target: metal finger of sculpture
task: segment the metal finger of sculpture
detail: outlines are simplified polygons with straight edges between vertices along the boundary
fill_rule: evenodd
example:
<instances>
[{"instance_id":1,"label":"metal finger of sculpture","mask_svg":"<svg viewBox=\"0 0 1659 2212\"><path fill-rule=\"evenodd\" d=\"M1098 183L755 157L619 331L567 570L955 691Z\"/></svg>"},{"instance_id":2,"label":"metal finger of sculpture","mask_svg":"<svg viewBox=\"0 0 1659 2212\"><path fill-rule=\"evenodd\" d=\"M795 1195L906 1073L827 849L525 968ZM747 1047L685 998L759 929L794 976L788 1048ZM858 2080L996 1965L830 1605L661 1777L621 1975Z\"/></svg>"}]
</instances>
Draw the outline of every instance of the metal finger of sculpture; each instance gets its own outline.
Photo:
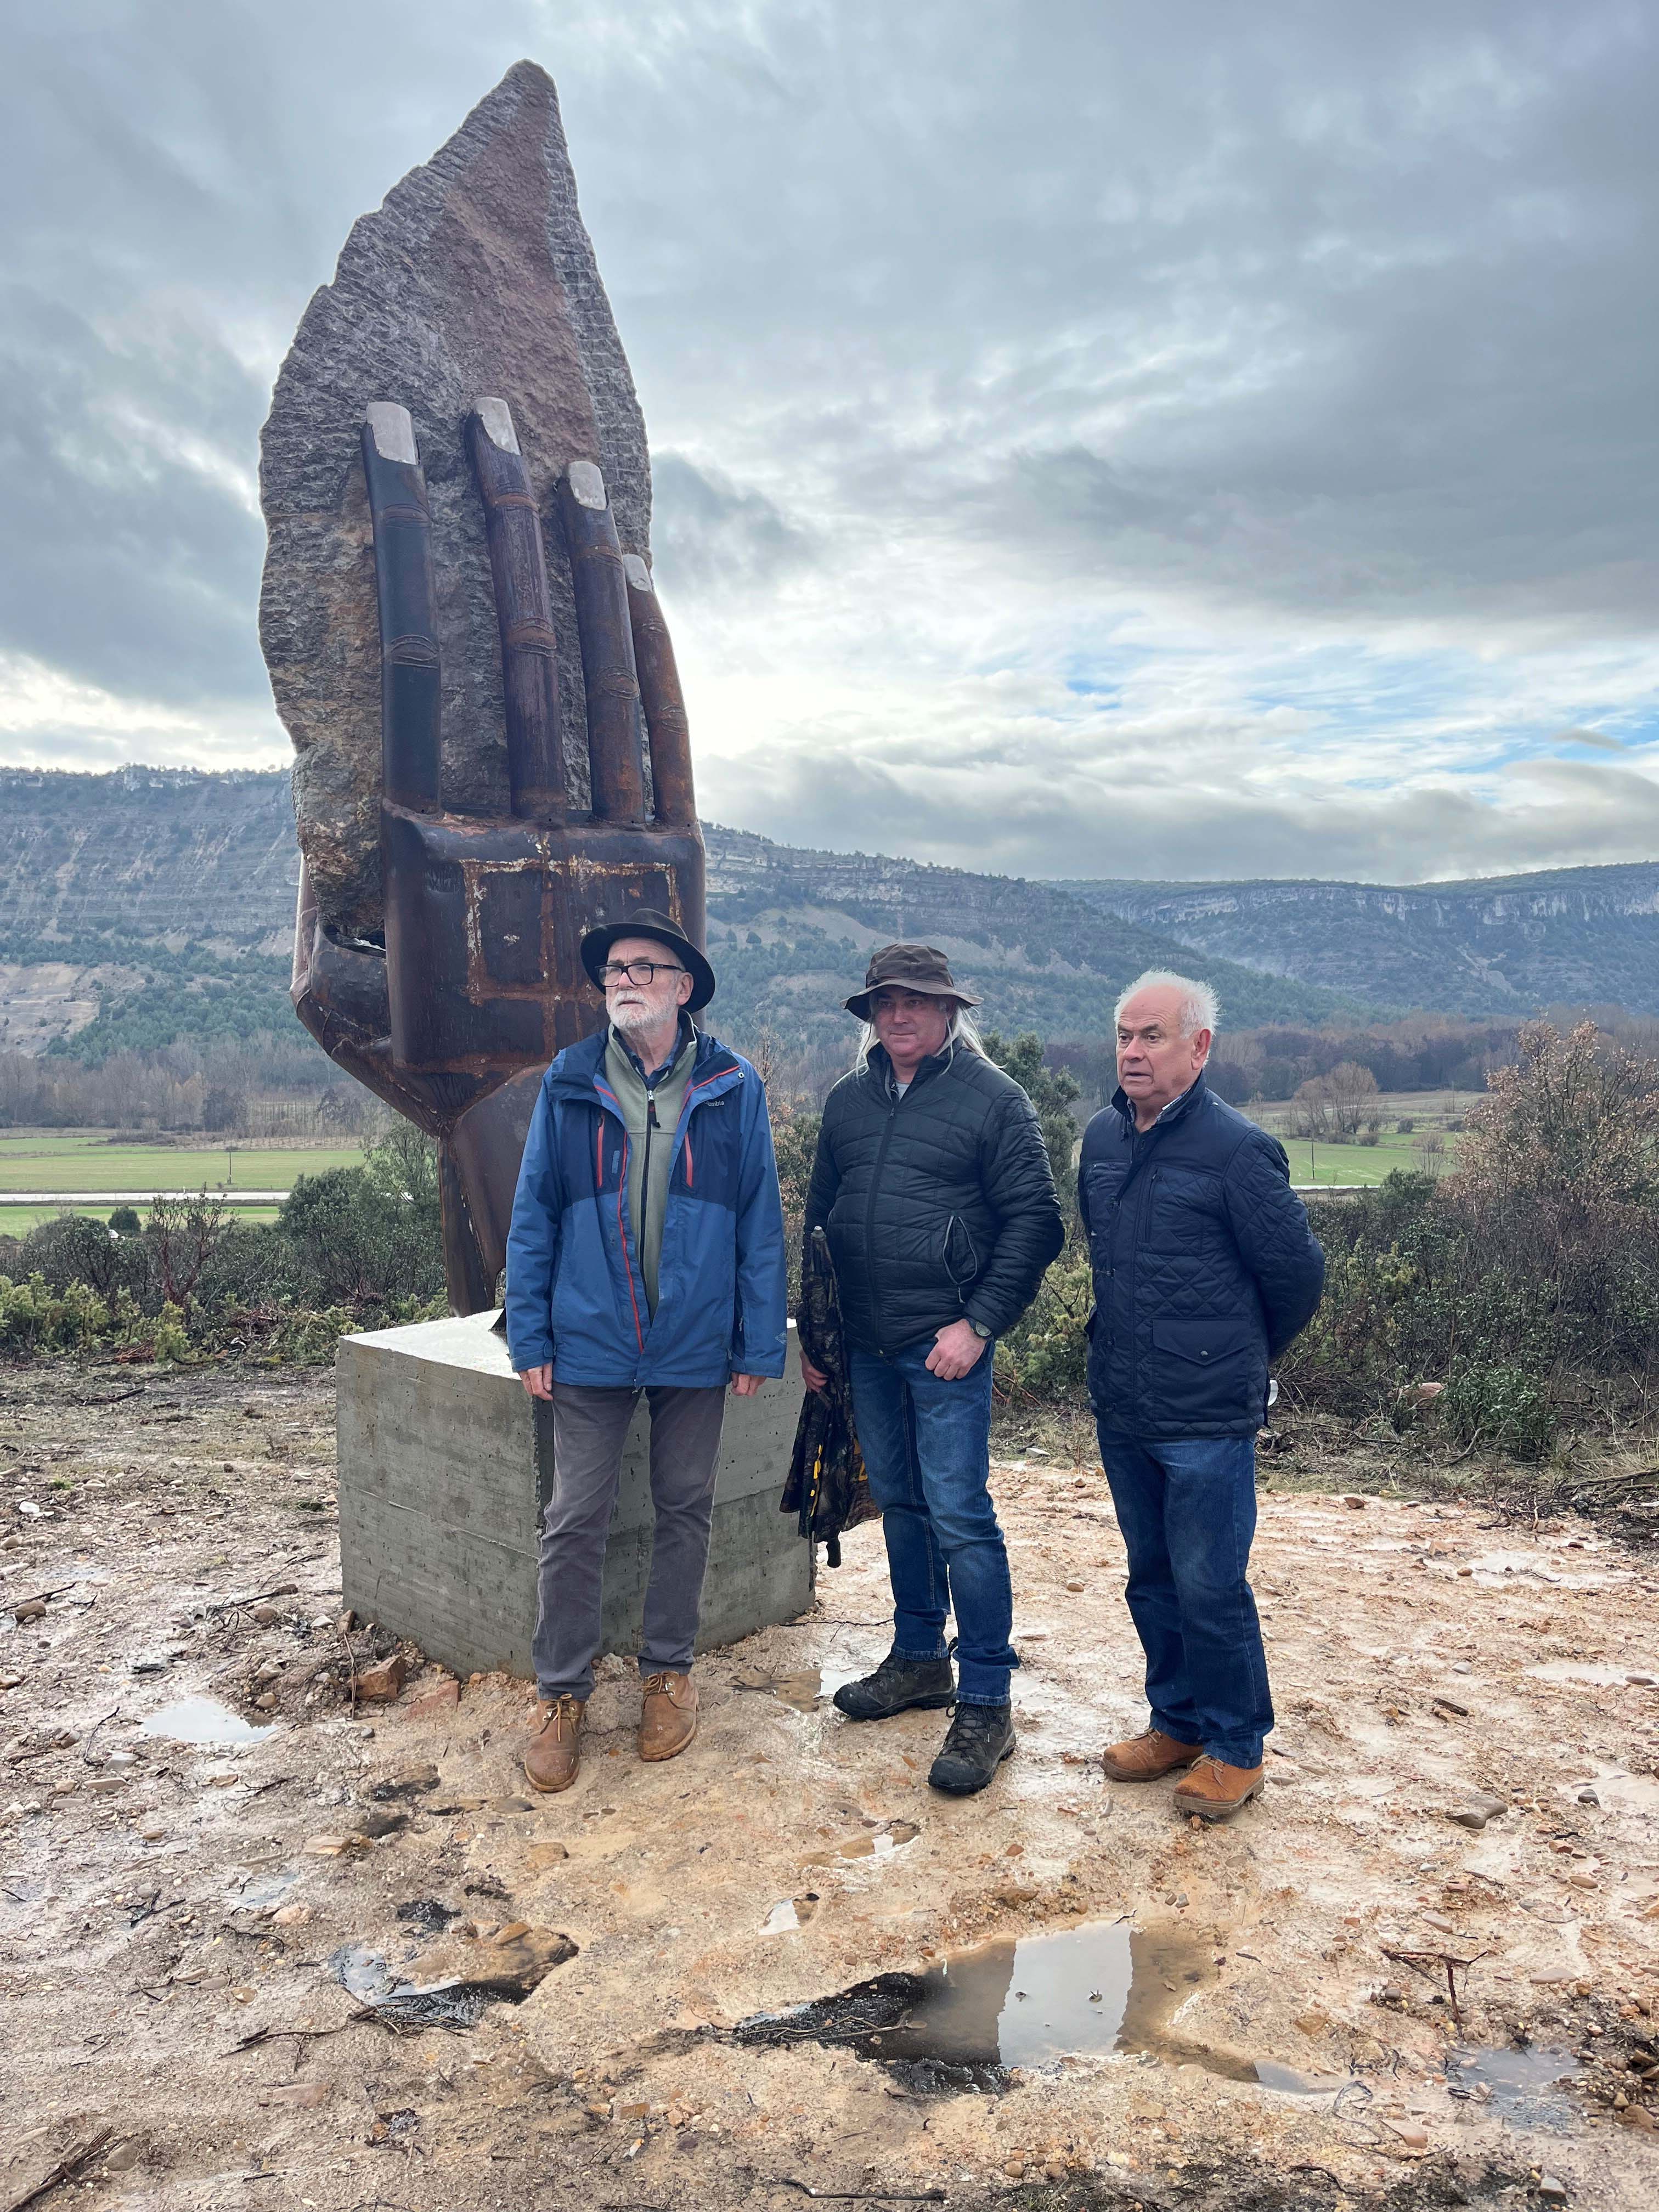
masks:
<instances>
[{"instance_id":1,"label":"metal finger of sculpture","mask_svg":"<svg viewBox=\"0 0 1659 2212\"><path fill-rule=\"evenodd\" d=\"M340 1065L441 1142L448 1295L458 1312L488 1307L501 1267L520 1156L542 1069L599 1017L576 949L584 929L646 906L666 912L699 944L703 935L703 869L684 701L648 564L649 485L642 423L579 215L550 79L520 63L444 149L353 229L334 283L313 299L280 377L264 438L260 487L270 532L260 629L278 706L298 748L295 797L303 862L291 996L301 1019ZM363 737L373 686L373 756Z\"/></svg>"}]
</instances>

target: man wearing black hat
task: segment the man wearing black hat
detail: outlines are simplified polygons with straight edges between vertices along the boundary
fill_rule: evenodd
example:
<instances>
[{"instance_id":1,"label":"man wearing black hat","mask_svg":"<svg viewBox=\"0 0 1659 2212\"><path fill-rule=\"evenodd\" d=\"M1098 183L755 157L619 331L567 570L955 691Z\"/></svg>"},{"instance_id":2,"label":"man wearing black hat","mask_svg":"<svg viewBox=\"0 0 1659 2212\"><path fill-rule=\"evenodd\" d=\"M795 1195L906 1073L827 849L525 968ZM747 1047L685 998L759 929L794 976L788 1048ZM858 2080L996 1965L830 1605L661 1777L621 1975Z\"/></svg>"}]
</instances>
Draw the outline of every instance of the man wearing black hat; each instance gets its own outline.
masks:
<instances>
[{"instance_id":1,"label":"man wearing black hat","mask_svg":"<svg viewBox=\"0 0 1659 2212\"><path fill-rule=\"evenodd\" d=\"M510 1356L527 1392L553 1405L555 1474L541 1541L538 1619L533 1648L539 1705L523 1765L538 1790L567 1789L579 1772L582 1721L600 1637L602 1565L627 1431L641 1389L649 1401L655 1530L640 1663L644 1693L638 1747L643 1759L666 1759L685 1748L697 1731L697 1695L690 1674L708 1547L725 1389L746 1396L783 1371L787 1321L783 1222L763 1085L752 1066L691 1023L716 988L709 962L665 915L640 908L627 921L591 929L580 941L584 969L605 1001L607 1025L556 1058L544 1079L521 1165L507 1249L506 1316Z\"/></svg>"},{"instance_id":2,"label":"man wearing black hat","mask_svg":"<svg viewBox=\"0 0 1659 2212\"><path fill-rule=\"evenodd\" d=\"M863 989L844 1002L866 1024L855 1068L830 1091L805 1216L805 1237L823 1224L836 1268L856 1423L872 1496L882 1508L895 1604L894 1645L874 1674L836 1691L834 1704L853 1720L884 1719L911 1707L956 1709L929 1781L953 1795L982 1790L1015 1746L1010 1694L1012 1591L1006 1548L988 1487L994 1340L1024 1313L1064 1241L1063 1222L1036 1111L1019 1085L985 1058L967 1012L975 1002L954 982L944 954L931 946L899 943L872 957ZM957 1675L944 1638L947 1605L956 1614ZM826 1380L802 1358L804 1380L815 1389Z\"/></svg>"}]
</instances>

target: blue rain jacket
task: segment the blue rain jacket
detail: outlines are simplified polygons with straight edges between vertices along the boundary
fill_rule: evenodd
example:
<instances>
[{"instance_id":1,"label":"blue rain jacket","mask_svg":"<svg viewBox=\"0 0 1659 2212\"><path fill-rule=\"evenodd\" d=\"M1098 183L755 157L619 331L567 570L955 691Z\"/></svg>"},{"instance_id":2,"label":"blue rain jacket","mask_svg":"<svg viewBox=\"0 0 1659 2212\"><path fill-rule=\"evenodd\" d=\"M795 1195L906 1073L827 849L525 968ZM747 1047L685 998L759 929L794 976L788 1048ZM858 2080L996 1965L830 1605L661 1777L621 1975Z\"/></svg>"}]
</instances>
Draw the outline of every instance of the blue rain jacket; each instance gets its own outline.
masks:
<instances>
[{"instance_id":1,"label":"blue rain jacket","mask_svg":"<svg viewBox=\"0 0 1659 2212\"><path fill-rule=\"evenodd\" d=\"M674 1141L654 1317L650 1311L629 1217L626 1195L629 1136L604 1066L608 1033L604 1030L557 1055L544 1078L521 1164L507 1247L505 1315L511 1362L518 1373L551 1362L556 1381L593 1387L723 1387L734 1373L781 1376L786 1364L787 1273L782 1213L764 1087L754 1067L710 1036L701 1032Z\"/></svg>"}]
</instances>

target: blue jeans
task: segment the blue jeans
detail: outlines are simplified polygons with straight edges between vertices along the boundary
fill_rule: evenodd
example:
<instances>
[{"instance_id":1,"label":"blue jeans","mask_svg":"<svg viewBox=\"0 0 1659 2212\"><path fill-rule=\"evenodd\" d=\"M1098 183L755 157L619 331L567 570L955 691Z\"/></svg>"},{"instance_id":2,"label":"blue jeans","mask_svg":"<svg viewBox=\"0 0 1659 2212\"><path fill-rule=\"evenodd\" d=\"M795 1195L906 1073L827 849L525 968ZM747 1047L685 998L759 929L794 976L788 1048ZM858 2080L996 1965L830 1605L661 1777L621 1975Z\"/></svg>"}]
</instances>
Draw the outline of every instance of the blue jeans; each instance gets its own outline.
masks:
<instances>
[{"instance_id":1,"label":"blue jeans","mask_svg":"<svg viewBox=\"0 0 1659 2212\"><path fill-rule=\"evenodd\" d=\"M1006 1545L988 1490L993 1346L988 1342L976 1365L960 1381L941 1381L926 1369L933 1339L887 1357L851 1348L850 1380L856 1425L874 1501L881 1507L895 1602L893 1653L903 1658L923 1661L947 1656L944 1631L947 1607L954 1610L957 1629L958 1703L998 1705L1010 1702L1010 1669L1020 1663L1012 1646L1012 1585Z\"/></svg>"},{"instance_id":2,"label":"blue jeans","mask_svg":"<svg viewBox=\"0 0 1659 2212\"><path fill-rule=\"evenodd\" d=\"M1127 1601L1146 1657L1146 1689L1154 1727L1232 1765L1253 1769L1262 1761L1264 1735L1274 1723L1257 1612L1246 1576L1256 1515L1254 1437L1143 1442L1101 1427L1101 1453L1128 1558Z\"/></svg>"}]
</instances>

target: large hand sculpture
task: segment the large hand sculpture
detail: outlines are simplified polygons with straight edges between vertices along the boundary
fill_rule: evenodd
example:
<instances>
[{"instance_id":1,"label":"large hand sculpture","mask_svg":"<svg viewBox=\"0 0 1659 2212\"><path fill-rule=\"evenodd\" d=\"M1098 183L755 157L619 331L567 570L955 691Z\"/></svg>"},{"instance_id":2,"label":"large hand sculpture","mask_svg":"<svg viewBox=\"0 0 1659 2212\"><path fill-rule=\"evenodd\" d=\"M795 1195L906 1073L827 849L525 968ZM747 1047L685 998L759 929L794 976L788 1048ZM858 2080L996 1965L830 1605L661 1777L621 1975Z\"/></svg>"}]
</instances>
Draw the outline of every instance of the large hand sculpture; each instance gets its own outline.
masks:
<instances>
[{"instance_id":1,"label":"large hand sculpture","mask_svg":"<svg viewBox=\"0 0 1659 2212\"><path fill-rule=\"evenodd\" d=\"M518 1165L540 1075L553 1054L592 1029L600 1010L577 957L582 931L645 906L665 911L698 943L703 935L703 852L695 811L687 725L670 641L645 561L621 551L600 469L590 460L570 463L557 483L558 519L570 563L586 714L592 812L568 811L561 750L558 661L540 514L506 400L481 397L467 417L465 437L484 514L498 620L511 814L503 818L445 811L441 784L440 659L430 510L411 415L396 403L371 404L362 429L363 466L373 531L381 665L383 948L329 928L302 884L291 996L301 1020L339 1065L441 1141L447 1281L457 1312L489 1307L502 1264Z\"/></svg>"}]
</instances>

